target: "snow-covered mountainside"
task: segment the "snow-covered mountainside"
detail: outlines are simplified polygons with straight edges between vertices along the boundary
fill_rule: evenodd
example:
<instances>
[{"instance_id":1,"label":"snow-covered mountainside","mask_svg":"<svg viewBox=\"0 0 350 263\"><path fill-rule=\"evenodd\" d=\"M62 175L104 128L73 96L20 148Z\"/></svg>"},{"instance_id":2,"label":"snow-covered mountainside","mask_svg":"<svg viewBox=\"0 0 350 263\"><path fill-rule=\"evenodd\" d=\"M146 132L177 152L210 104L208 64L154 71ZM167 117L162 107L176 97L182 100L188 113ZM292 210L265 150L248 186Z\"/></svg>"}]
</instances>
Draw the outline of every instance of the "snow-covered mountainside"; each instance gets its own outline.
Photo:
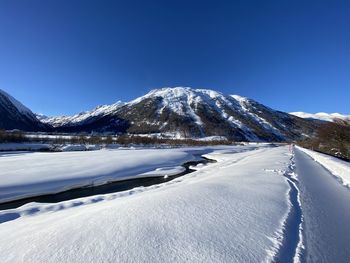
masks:
<instances>
[{"instance_id":1,"label":"snow-covered mountainside","mask_svg":"<svg viewBox=\"0 0 350 263\"><path fill-rule=\"evenodd\" d=\"M30 110L2 90L0 96L0 128L7 129L18 129L30 131L45 130L49 129L60 132L101 132L143 134L159 134L172 137L183 138L200 138L218 136L240 141L283 141L300 139L312 135L321 121L300 118L286 113L274 110L250 99L236 95L226 95L212 90L202 89L193 89L186 87L176 87L151 90L148 94L126 103L118 102L114 104L100 106L91 111L87 111L73 116L49 117L42 115L34 115Z\"/></svg>"},{"instance_id":2,"label":"snow-covered mountainside","mask_svg":"<svg viewBox=\"0 0 350 263\"><path fill-rule=\"evenodd\" d=\"M43 115L37 115L37 118L44 123L50 124L54 127L67 126L71 126L78 125L84 123L92 122L95 118L100 117L102 117L106 115L111 114L117 109L123 105L125 104L120 101L111 105L104 105L98 106L94 109L91 111L82 112L73 116L64 116L50 117Z\"/></svg>"},{"instance_id":3,"label":"snow-covered mountainside","mask_svg":"<svg viewBox=\"0 0 350 263\"><path fill-rule=\"evenodd\" d=\"M147 94L132 101L124 104L118 103L111 106L103 106L103 114L96 114L96 110L71 117L50 118L43 121L52 125L59 131L72 132L70 131L125 132L139 134L161 133L184 138L199 138L209 136L224 136L231 139L245 141L279 141L299 139L312 134L318 122L303 119L272 109L247 98L236 95L226 95L212 90L202 89L193 89L185 87L176 87L174 88L165 88L152 90Z\"/></svg>"},{"instance_id":4,"label":"snow-covered mountainside","mask_svg":"<svg viewBox=\"0 0 350 263\"><path fill-rule=\"evenodd\" d=\"M32 131L45 130L48 128L46 124L41 123L31 111L26 107L10 95L4 91L0 89L0 129L5 129L9 130L14 129L18 129Z\"/></svg>"},{"instance_id":5,"label":"snow-covered mountainside","mask_svg":"<svg viewBox=\"0 0 350 263\"><path fill-rule=\"evenodd\" d=\"M334 121L334 119L337 119L350 120L350 115L345 115L337 113L327 113L321 112L313 114L309 113L301 112L290 112L290 114L301 118L310 119L315 119L325 121Z\"/></svg>"}]
</instances>

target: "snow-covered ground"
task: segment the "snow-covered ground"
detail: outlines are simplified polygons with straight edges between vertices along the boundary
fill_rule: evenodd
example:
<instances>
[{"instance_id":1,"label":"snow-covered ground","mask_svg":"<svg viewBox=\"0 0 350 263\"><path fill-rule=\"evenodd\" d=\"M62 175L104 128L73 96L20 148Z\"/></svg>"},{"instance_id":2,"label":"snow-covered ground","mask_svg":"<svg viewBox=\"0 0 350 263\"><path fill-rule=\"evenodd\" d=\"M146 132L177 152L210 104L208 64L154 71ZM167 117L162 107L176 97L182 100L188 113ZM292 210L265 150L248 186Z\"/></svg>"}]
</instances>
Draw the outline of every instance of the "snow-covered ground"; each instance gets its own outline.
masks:
<instances>
[{"instance_id":1,"label":"snow-covered ground","mask_svg":"<svg viewBox=\"0 0 350 263\"><path fill-rule=\"evenodd\" d=\"M350 187L350 163L331 156L317 152L300 147L297 148L301 150L307 154L327 169L343 183L343 185Z\"/></svg>"},{"instance_id":2,"label":"snow-covered ground","mask_svg":"<svg viewBox=\"0 0 350 263\"><path fill-rule=\"evenodd\" d=\"M349 207L350 201L350 193L349 188L342 186L331 173L320 164L314 160L299 148L296 148L294 157L296 165L295 174L298 180L297 185L299 189L299 198L302 210L303 219L302 230L304 242L305 253L303 253L301 262L327 262L348 263L350 258L350 211Z\"/></svg>"},{"instance_id":3,"label":"snow-covered ground","mask_svg":"<svg viewBox=\"0 0 350 263\"><path fill-rule=\"evenodd\" d=\"M138 177L142 177L144 172L149 174L152 170L155 176L162 176L164 172L155 169L167 167L177 167L186 161L193 160L193 155L189 152L180 150L160 149L134 150L126 149L124 150L106 150L83 152L69 152L47 153L36 152L32 153L6 154L0 157L0 165L1 169L0 178L0 202L12 200L35 195L58 192L72 188L88 185L96 185L111 181L121 180Z\"/></svg>"},{"instance_id":4,"label":"snow-covered ground","mask_svg":"<svg viewBox=\"0 0 350 263\"><path fill-rule=\"evenodd\" d=\"M235 151L244 151L258 147L257 145L238 146L232 147L227 146L165 149L132 148L104 149L97 151L81 151L78 144L76 149L72 146L67 146L67 151L54 153L46 152L32 152L8 153L4 152L0 157L0 165L1 169L0 178L0 202L8 201L42 194L55 193L74 188L91 185L99 185L108 182L143 177L172 175L183 172L182 164L188 161L192 161L198 158L193 155L203 154L208 153L216 149L225 149L230 152ZM266 145L262 145L259 147L266 147Z\"/></svg>"},{"instance_id":5,"label":"snow-covered ground","mask_svg":"<svg viewBox=\"0 0 350 263\"><path fill-rule=\"evenodd\" d=\"M262 148L253 150L236 153L238 147L216 148L205 156L215 159L217 163L197 167L197 171L165 183L148 187L141 187L123 192L89 197L53 204L45 204L31 203L16 209L0 211L0 236L7 237L0 239L0 252L3 262L170 262L263 262L271 260L281 246L283 228L290 206L289 195L290 187L284 175L290 168L291 156L287 146L272 148ZM114 165L123 166L123 171L132 170L136 163L142 163L138 167L151 164L152 168L167 164L187 160L192 150L148 150L104 151L77 153L58 153L59 165L70 166L80 166L79 172L76 176L101 169L100 165L107 165L103 170L115 170ZM35 169L45 176L48 165L53 172L60 167L49 163L42 153L27 154L27 161L35 159ZM29 183L31 179L18 177L12 183L16 186L21 179L25 180ZM94 158L84 159L84 154L98 154ZM96 158L101 158L105 161L96 165ZM7 176L1 178L0 181L12 180ZM19 155L18 158L25 159L25 155ZM12 164L7 167L12 169L16 166ZM124 158L123 163L117 158ZM60 156L70 154L67 158Z\"/></svg>"}]
</instances>

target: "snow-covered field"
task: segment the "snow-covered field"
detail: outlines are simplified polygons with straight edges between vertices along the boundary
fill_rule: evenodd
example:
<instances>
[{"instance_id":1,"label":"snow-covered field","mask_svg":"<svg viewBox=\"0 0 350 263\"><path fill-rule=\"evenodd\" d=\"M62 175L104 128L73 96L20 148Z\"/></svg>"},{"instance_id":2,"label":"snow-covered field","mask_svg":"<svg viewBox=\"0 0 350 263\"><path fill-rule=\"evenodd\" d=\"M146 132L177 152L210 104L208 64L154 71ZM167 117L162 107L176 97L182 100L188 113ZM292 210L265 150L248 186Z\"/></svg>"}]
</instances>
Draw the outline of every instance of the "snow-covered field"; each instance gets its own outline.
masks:
<instances>
[{"instance_id":1,"label":"snow-covered field","mask_svg":"<svg viewBox=\"0 0 350 263\"><path fill-rule=\"evenodd\" d=\"M128 149L122 150L105 150L94 151L46 153L36 152L3 154L0 159L0 165L1 169L0 178L0 202L12 200L41 194L54 193L81 186L92 185L96 185L111 181L121 180L143 176L146 172L148 177L152 171L154 176L160 176L164 175L164 168L172 168L172 173L181 172L182 167L178 167L183 163L194 159L193 155L189 152L178 150L162 149L132 150ZM163 167L163 171L158 169Z\"/></svg>"},{"instance_id":2,"label":"snow-covered field","mask_svg":"<svg viewBox=\"0 0 350 263\"><path fill-rule=\"evenodd\" d=\"M307 154L311 157L316 161L322 165L327 169L336 177L343 183L343 185L350 187L350 163L331 156L317 152L309 150L304 148L298 147L298 148Z\"/></svg>"},{"instance_id":3,"label":"snow-covered field","mask_svg":"<svg viewBox=\"0 0 350 263\"><path fill-rule=\"evenodd\" d=\"M249 145L242 147L243 146L230 147L226 146L210 147L163 149L132 148L116 149L104 149L96 151L85 151L69 152L75 149L67 149L67 152L59 152L55 153L45 152L23 152L19 153L11 152L7 153L5 152L0 155L0 165L1 169L0 178L0 202L11 201L17 199L43 194L54 193L83 186L98 185L108 182L142 177L159 176L170 176L181 172L185 169L181 166L184 162L196 160L194 154L198 155L208 153L216 149L225 149L231 152L244 151L258 147L257 145ZM259 147L266 147L266 144Z\"/></svg>"},{"instance_id":4,"label":"snow-covered field","mask_svg":"<svg viewBox=\"0 0 350 263\"><path fill-rule=\"evenodd\" d=\"M247 151L249 146L239 148L235 147L202 148L208 158L215 159L217 163L198 166L196 171L168 182L148 187L141 187L117 193L88 197L52 204L31 203L16 209L0 211L0 237L0 251L3 262L174 262L259 262L270 261L277 252L282 240L283 224L287 217L290 207L289 194L290 188L284 175L290 168L291 156L287 147L263 148ZM46 172L53 171L57 179L63 176L57 171L62 165L68 170L77 171L69 177L85 178L88 173L90 177L99 170L114 174L115 165L125 172L131 170L133 175L167 165L174 166L192 157L193 148L182 149L103 151L75 153L55 153L56 157L49 162L44 153L0 157L1 161L8 158L4 163L9 171L13 169L20 158L24 164L32 162L31 175L36 175L35 171L40 171L40 176L34 176L34 182L40 182L40 177L51 178ZM0 178L0 183L7 182L8 186L18 187L23 179L22 185L34 183L32 178L18 177L19 173L29 170L17 168L17 172ZM84 154L93 154L95 158L85 158Z\"/></svg>"}]
</instances>

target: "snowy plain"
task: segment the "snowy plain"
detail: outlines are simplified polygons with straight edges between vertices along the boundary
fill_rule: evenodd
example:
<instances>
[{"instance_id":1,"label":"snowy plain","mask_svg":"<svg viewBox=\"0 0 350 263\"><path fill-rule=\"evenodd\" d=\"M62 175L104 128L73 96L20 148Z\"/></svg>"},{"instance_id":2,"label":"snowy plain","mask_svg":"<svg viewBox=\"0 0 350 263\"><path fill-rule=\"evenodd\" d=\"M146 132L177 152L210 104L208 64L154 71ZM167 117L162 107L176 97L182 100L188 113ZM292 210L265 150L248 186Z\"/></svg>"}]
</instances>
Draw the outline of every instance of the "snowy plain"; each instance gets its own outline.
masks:
<instances>
[{"instance_id":1,"label":"snowy plain","mask_svg":"<svg viewBox=\"0 0 350 263\"><path fill-rule=\"evenodd\" d=\"M94 186L103 184L109 182L144 177L169 176L183 172L184 167L180 166L185 162L197 160L199 156L213 151L216 149L226 150L230 152L244 151L256 148L258 145L250 144L245 146L228 147L228 146L184 148L161 148L157 149L143 148L130 148L106 149L91 151L72 151L71 146L67 146L67 151L59 152L3 152L0 156L0 165L1 169L0 178L0 203L33 196L61 192L70 189L86 186ZM267 144L262 144L258 147L267 147ZM79 148L79 144L73 147Z\"/></svg>"},{"instance_id":2,"label":"snowy plain","mask_svg":"<svg viewBox=\"0 0 350 263\"><path fill-rule=\"evenodd\" d=\"M205 156L217 160L217 163L198 166L196 171L165 183L147 187L141 187L117 193L88 197L52 204L31 203L15 209L0 211L0 218L13 218L0 224L0 235L7 238L0 240L0 253L7 256L2 258L3 262L179 262L269 262L277 254L282 241L283 226L290 209L289 193L290 189L284 173L289 169L291 158L288 147L263 148L247 151L228 147L208 150ZM194 151L189 148L175 151L166 155L161 151L157 157L157 150L148 158L143 150L126 151L128 157L137 158L138 154L144 158L159 159L186 160ZM88 165L81 161L79 165Z\"/></svg>"}]
</instances>

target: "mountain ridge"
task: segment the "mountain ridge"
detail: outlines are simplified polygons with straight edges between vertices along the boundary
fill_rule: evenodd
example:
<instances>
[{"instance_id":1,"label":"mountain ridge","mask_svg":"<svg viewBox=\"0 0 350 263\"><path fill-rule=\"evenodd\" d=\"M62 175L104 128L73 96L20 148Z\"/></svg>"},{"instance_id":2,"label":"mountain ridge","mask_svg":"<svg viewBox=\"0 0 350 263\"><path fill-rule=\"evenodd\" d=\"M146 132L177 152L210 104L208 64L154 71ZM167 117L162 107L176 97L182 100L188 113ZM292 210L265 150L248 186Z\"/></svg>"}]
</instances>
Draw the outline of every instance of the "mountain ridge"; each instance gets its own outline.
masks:
<instances>
[{"instance_id":1,"label":"mountain ridge","mask_svg":"<svg viewBox=\"0 0 350 263\"><path fill-rule=\"evenodd\" d=\"M206 89L194 89L187 87L167 87L153 90L144 95L125 103L119 101L113 104L99 106L92 110L83 112L72 116L48 117L41 115L35 115L26 107L5 92L0 93L0 106L3 111L0 117L0 128L11 129L21 129L27 131L43 131L77 133L96 133L150 135L165 136L175 138L200 138L218 136L237 141L289 141L298 140L312 136L322 121L304 119L271 108L251 99L237 95L226 95L217 91ZM13 123L9 126L5 124L11 116Z\"/></svg>"},{"instance_id":2,"label":"mountain ridge","mask_svg":"<svg viewBox=\"0 0 350 263\"><path fill-rule=\"evenodd\" d=\"M313 119L332 122L336 119L349 120L350 120L350 115L346 115L338 113L329 113L321 112L315 113L297 112L290 112L289 114L302 118L307 119Z\"/></svg>"},{"instance_id":3,"label":"mountain ridge","mask_svg":"<svg viewBox=\"0 0 350 263\"><path fill-rule=\"evenodd\" d=\"M32 111L6 92L0 89L0 129L12 130L13 129L18 129L30 131L36 131L45 130L49 128L49 126L39 121L36 116Z\"/></svg>"},{"instance_id":4,"label":"mountain ridge","mask_svg":"<svg viewBox=\"0 0 350 263\"><path fill-rule=\"evenodd\" d=\"M248 141L281 141L299 139L311 134L317 125L318 122L301 119L283 112L277 111L248 98L237 95L224 95L223 93L207 89L194 89L187 87L168 87L152 90L144 95L126 103L119 102L111 105L105 105L99 108L68 117L60 117L50 118L42 121L53 126L57 131L66 132L112 132L138 134L163 134L175 137L198 138L209 136L224 136L230 139Z\"/></svg>"}]
</instances>

